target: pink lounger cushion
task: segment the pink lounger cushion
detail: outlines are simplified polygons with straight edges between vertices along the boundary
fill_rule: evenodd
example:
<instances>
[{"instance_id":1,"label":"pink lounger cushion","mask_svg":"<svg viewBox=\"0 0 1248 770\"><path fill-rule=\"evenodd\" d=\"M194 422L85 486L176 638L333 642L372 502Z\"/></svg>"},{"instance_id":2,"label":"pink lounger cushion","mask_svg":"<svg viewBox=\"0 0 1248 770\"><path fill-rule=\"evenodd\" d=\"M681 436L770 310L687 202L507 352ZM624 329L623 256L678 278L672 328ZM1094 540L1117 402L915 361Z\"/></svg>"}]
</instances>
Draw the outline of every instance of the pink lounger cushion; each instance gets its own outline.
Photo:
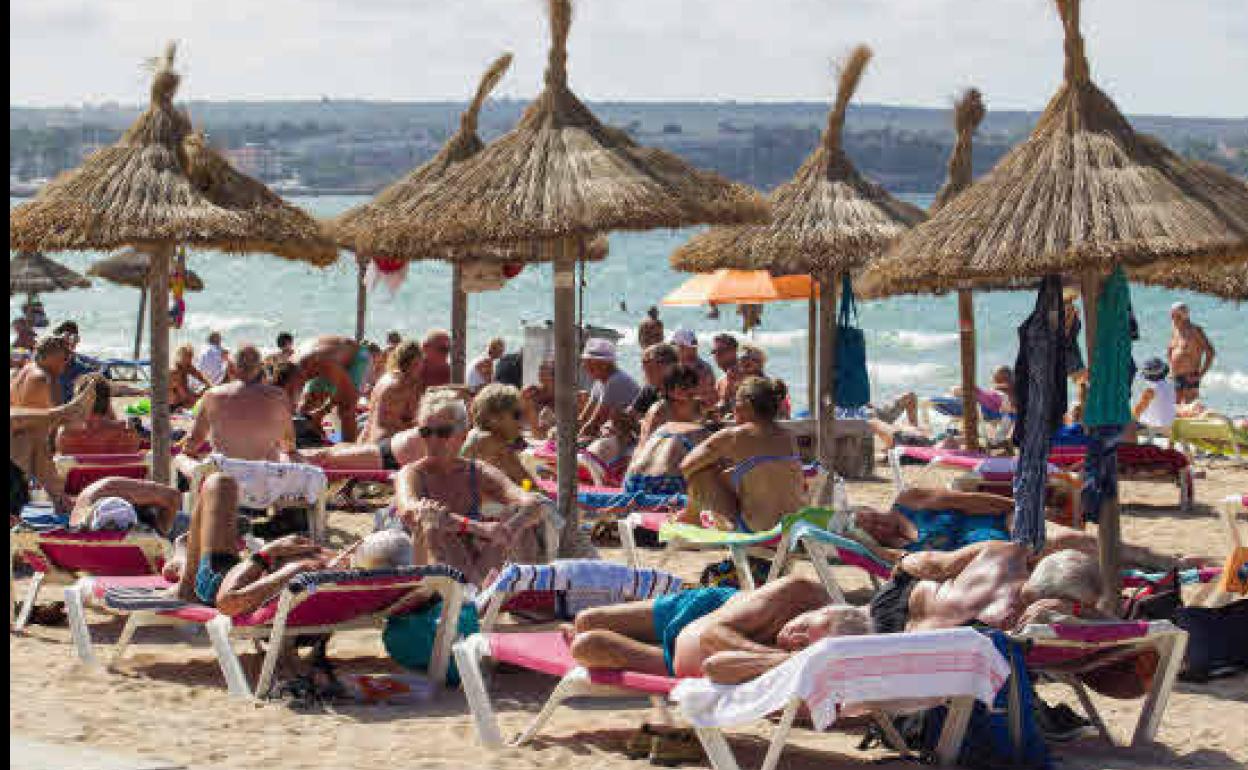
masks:
<instances>
[{"instance_id":1,"label":"pink lounger cushion","mask_svg":"<svg viewBox=\"0 0 1248 770\"><path fill-rule=\"evenodd\" d=\"M148 477L149 470L145 464L127 464L97 465L74 465L66 471L65 482L65 493L71 495L76 495L80 493L89 485L101 479L112 477L119 477L139 479L144 479Z\"/></svg>"},{"instance_id":2,"label":"pink lounger cushion","mask_svg":"<svg viewBox=\"0 0 1248 770\"><path fill-rule=\"evenodd\" d=\"M586 484L578 484L577 489L577 493L585 493L615 495L622 494L622 487L601 486ZM556 481L547 479L540 479L537 483L539 490L553 499L557 497L558 493L558 485Z\"/></svg>"},{"instance_id":3,"label":"pink lounger cushion","mask_svg":"<svg viewBox=\"0 0 1248 770\"><path fill-rule=\"evenodd\" d=\"M571 655L567 640L561 632L487 634L492 658L529 670L558 677L564 676L579 665ZM661 695L669 693L679 681L669 677L622 670L594 670L590 672L590 680L596 684L616 686L644 693Z\"/></svg>"},{"instance_id":4,"label":"pink lounger cushion","mask_svg":"<svg viewBox=\"0 0 1248 770\"><path fill-rule=\"evenodd\" d=\"M136 543L126 543L132 534L128 532L110 531L70 532L63 529L40 533L38 540L38 551L28 551L21 555L35 569L46 572L52 566L67 572L117 576L150 575L153 571L153 567L142 547Z\"/></svg>"},{"instance_id":5,"label":"pink lounger cushion","mask_svg":"<svg viewBox=\"0 0 1248 770\"><path fill-rule=\"evenodd\" d=\"M340 481L357 481L383 483L392 483L396 475L396 471L388 470L356 469L323 469L328 482L332 483Z\"/></svg>"},{"instance_id":6,"label":"pink lounger cushion","mask_svg":"<svg viewBox=\"0 0 1248 770\"><path fill-rule=\"evenodd\" d=\"M134 589L146 589L159 590L173 585L159 575L139 575L137 576L110 576L93 578L90 583L90 593L96 599L102 599L108 590L117 588Z\"/></svg>"}]
</instances>

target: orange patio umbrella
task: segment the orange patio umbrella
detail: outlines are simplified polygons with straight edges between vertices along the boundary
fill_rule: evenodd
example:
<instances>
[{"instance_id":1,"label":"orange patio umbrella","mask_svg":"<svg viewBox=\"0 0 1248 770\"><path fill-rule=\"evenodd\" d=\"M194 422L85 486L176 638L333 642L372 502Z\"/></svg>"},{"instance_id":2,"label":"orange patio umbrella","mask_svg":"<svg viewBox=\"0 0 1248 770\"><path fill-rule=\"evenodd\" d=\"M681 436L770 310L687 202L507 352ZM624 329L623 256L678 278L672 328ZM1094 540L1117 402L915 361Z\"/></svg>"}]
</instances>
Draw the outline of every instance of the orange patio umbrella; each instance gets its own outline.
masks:
<instances>
[{"instance_id":1,"label":"orange patio umbrella","mask_svg":"<svg viewBox=\"0 0 1248 770\"><path fill-rule=\"evenodd\" d=\"M775 277L765 270L751 270L720 269L711 273L697 274L662 299L662 304L670 306L694 306L708 304L758 304L779 301L808 299L811 295L813 282L808 275L799 275Z\"/></svg>"}]
</instances>

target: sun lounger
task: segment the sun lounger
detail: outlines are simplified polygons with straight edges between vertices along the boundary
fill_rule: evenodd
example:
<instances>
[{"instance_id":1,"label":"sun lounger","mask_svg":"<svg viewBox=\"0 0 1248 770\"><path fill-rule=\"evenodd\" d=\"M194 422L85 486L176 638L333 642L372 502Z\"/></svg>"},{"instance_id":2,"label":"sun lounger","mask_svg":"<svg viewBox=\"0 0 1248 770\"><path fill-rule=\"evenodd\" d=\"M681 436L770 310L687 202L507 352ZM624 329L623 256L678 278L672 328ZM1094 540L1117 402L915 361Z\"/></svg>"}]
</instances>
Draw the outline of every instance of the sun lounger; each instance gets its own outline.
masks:
<instances>
[{"instance_id":1,"label":"sun lounger","mask_svg":"<svg viewBox=\"0 0 1248 770\"><path fill-rule=\"evenodd\" d=\"M12 568L19 558L34 570L20 611L14 622L14 630L19 631L25 627L43 584L50 579L56 583L72 584L84 575L141 576L150 582L160 582L159 573L171 550L170 542L155 533L108 531L93 531L77 532L61 529L37 532L18 529L10 533L10 551L11 587L13 583Z\"/></svg>"},{"instance_id":2,"label":"sun lounger","mask_svg":"<svg viewBox=\"0 0 1248 770\"><path fill-rule=\"evenodd\" d=\"M326 472L318 467L308 464L237 460L214 455L202 460L180 455L174 461L175 470L188 480L184 510L194 512L199 489L210 472L221 471L231 474L231 469L237 469L240 475L234 476L239 483L242 505L253 508L286 507L307 506L310 535L315 542L323 542L327 527L328 516L327 512L328 482ZM288 474L296 474L304 481L297 497L293 498L274 494L268 487L267 480Z\"/></svg>"},{"instance_id":3,"label":"sun lounger","mask_svg":"<svg viewBox=\"0 0 1248 770\"><path fill-rule=\"evenodd\" d=\"M107 578L85 578L66 590L67 605L73 602L80 607L89 599L110 610L128 614L127 623L117 643L112 661L120 661L138 628L153 625L196 625L205 626L232 697L252 697L253 692L231 643L236 639L267 640L268 647L254 693L263 696L269 689L278 659L297 636L379 626L389 617L421 607L432 592L442 600L440 620L429 669L430 679L445 684L451 644L457 633L457 623L463 599L464 578L457 570L442 565L382 570L318 571L297 576L279 595L255 611L231 618L206 605L163 600L151 591L134 591L132 586ZM78 653L86 663L94 660L86 622L70 623Z\"/></svg>"},{"instance_id":4,"label":"sun lounger","mask_svg":"<svg viewBox=\"0 0 1248 770\"><path fill-rule=\"evenodd\" d=\"M1171 427L1170 436L1171 444L1184 446L1189 458L1198 449L1213 454L1232 457L1241 462L1248 453L1248 427L1237 426L1230 418L1223 415L1210 414L1199 418L1180 418L1175 420Z\"/></svg>"},{"instance_id":5,"label":"sun lounger","mask_svg":"<svg viewBox=\"0 0 1248 770\"><path fill-rule=\"evenodd\" d=\"M783 524L761 533L739 533L701 527L669 521L669 514L665 512L637 511L618 521L621 543L631 567L639 564L639 550L636 543L636 530L643 529L656 533L669 550L727 551L736 569L741 588L749 591L756 587L749 561L751 555L770 560L781 539Z\"/></svg>"},{"instance_id":6,"label":"sun lounger","mask_svg":"<svg viewBox=\"0 0 1248 770\"><path fill-rule=\"evenodd\" d=\"M1167 621L1139 622L1106 621L1074 624L1030 625L1011 638L1030 645L1027 660L1028 669L1049 679L1072 687L1089 718L1106 741L1113 743L1113 739L1080 677L1127 656L1150 650L1158 654L1158 664L1145 698L1131 740L1131 745L1138 745L1151 741L1155 735L1181 666L1187 642L1188 633Z\"/></svg>"},{"instance_id":7,"label":"sun lounger","mask_svg":"<svg viewBox=\"0 0 1248 770\"><path fill-rule=\"evenodd\" d=\"M505 745L485 685L481 662L487 658L561 679L536 717L509 745L529 743L563 703L572 698L648 698L662 710L674 699L695 726L715 770L736 770L737 764L720 730L724 726L758 719L783 709L782 722L775 732L763 768L775 768L800 704L808 703L819 727L832 723L838 705L856 701L874 714L901 751L905 747L887 718L888 702L918 697L952 700L953 717L947 720L941 743L941 761L950 762L960 746L971 706L976 698L989 700L1008 675L1008 667L989 641L967 628L949 631L823 640L756 681L734 687L621 670L590 670L580 667L572 657L566 639L562 633L476 634L455 645L454 653L480 742L490 749Z\"/></svg>"},{"instance_id":8,"label":"sun lounger","mask_svg":"<svg viewBox=\"0 0 1248 770\"><path fill-rule=\"evenodd\" d=\"M145 479L149 477L151 466L151 453L140 453L81 455L55 455L54 461L57 472L64 477L66 494L77 495L90 484L103 478L116 476L130 478Z\"/></svg>"},{"instance_id":9,"label":"sun lounger","mask_svg":"<svg viewBox=\"0 0 1248 770\"><path fill-rule=\"evenodd\" d=\"M989 446L1000 445L1007 442L1014 425L1014 415L992 410L977 402L979 417L977 423L981 439ZM930 413L934 411L946 417L960 420L963 415L963 402L961 397L942 396L920 398L918 402L921 423L930 430L932 423Z\"/></svg>"},{"instance_id":10,"label":"sun lounger","mask_svg":"<svg viewBox=\"0 0 1248 770\"><path fill-rule=\"evenodd\" d=\"M1177 450L1148 444L1124 443L1117 446L1118 473L1120 480L1172 483L1180 489L1180 509L1185 512L1190 510L1195 491L1191 462L1187 456ZM1050 452L1049 461L1067 471L1082 472L1086 456L1086 448L1081 446L1054 446Z\"/></svg>"}]
</instances>

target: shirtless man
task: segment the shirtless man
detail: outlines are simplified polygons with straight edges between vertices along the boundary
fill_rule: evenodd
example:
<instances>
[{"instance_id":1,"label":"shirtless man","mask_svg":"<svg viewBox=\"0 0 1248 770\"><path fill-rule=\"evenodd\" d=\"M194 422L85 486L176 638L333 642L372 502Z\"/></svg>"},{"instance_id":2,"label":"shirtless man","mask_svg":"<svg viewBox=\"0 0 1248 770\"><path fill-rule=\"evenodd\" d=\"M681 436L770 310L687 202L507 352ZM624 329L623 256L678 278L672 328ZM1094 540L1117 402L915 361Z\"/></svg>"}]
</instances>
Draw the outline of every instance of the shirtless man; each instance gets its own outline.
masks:
<instances>
[{"instance_id":1,"label":"shirtless man","mask_svg":"<svg viewBox=\"0 0 1248 770\"><path fill-rule=\"evenodd\" d=\"M334 404L339 420L343 441L354 442L358 434L356 408L361 387L365 384L372 358L367 349L353 339L335 336L321 336L308 341L299 347L293 361L299 368L304 380L323 379L332 387Z\"/></svg>"},{"instance_id":2,"label":"shirtless man","mask_svg":"<svg viewBox=\"0 0 1248 770\"><path fill-rule=\"evenodd\" d=\"M240 379L209 388L203 395L191 429L182 442L182 456L192 460L200 456L199 450L205 441L209 442L213 450L233 459L278 461L295 452L290 400L282 389L264 382L262 360L259 350L254 345L245 345L238 350L236 365Z\"/></svg>"},{"instance_id":3,"label":"shirtless man","mask_svg":"<svg viewBox=\"0 0 1248 770\"><path fill-rule=\"evenodd\" d=\"M139 522L146 524L165 536L169 536L181 503L181 494L173 487L145 480L122 477L107 477L91 483L75 498L74 506L70 514L70 524L73 528L90 526L97 504L108 498L119 498L132 506Z\"/></svg>"},{"instance_id":4,"label":"shirtless man","mask_svg":"<svg viewBox=\"0 0 1248 770\"><path fill-rule=\"evenodd\" d=\"M61 403L59 379L68 363L71 350L64 337L50 336L40 341L35 348L33 359L19 370L10 382L10 407L28 407L42 409L49 409Z\"/></svg>"},{"instance_id":5,"label":"shirtless man","mask_svg":"<svg viewBox=\"0 0 1248 770\"><path fill-rule=\"evenodd\" d=\"M428 332L422 341L421 346L424 357L424 372L423 377L426 387L436 387L451 384L451 372L449 358L451 351L451 341L449 333L443 329L435 329Z\"/></svg>"},{"instance_id":6,"label":"shirtless man","mask_svg":"<svg viewBox=\"0 0 1248 770\"><path fill-rule=\"evenodd\" d=\"M592 608L578 613L574 626L564 631L571 635L571 653L576 662L588 668L622 669L664 676L689 677L707 676L714 681L728 683L749 680L788 659L792 654L825 637L871 633L871 627L865 609L829 604L830 598L821 583L805 578L789 576L747 593L725 588L693 589L652 600Z\"/></svg>"},{"instance_id":7,"label":"shirtless man","mask_svg":"<svg viewBox=\"0 0 1248 770\"><path fill-rule=\"evenodd\" d=\"M403 430L413 427L421 398L424 392L424 384L421 378L422 368L422 356L419 344L413 341L407 341L399 344L388 359L388 371L376 384L370 396L368 418L360 442L375 444Z\"/></svg>"},{"instance_id":8,"label":"shirtless man","mask_svg":"<svg viewBox=\"0 0 1248 770\"><path fill-rule=\"evenodd\" d=\"M24 405L11 401L9 420L10 426L10 459L21 471L34 478L47 493L58 512L67 513L73 503L64 497L64 482L57 471L52 456L52 436L60 425L84 419L93 406L96 390L94 384L84 387L72 401L62 406L47 407ZM38 401L38 395L45 394L44 403L52 397L48 383L55 383L55 377L40 382L36 379L28 379L25 385L31 389L32 400ZM90 374L87 379L93 383L98 376Z\"/></svg>"},{"instance_id":9,"label":"shirtless man","mask_svg":"<svg viewBox=\"0 0 1248 770\"><path fill-rule=\"evenodd\" d=\"M1215 351L1202 327L1191 322L1189 309L1186 304L1178 302L1171 306L1172 333L1167 352L1171 372L1174 379L1177 403L1188 404L1198 400L1201 381L1214 363Z\"/></svg>"}]
</instances>

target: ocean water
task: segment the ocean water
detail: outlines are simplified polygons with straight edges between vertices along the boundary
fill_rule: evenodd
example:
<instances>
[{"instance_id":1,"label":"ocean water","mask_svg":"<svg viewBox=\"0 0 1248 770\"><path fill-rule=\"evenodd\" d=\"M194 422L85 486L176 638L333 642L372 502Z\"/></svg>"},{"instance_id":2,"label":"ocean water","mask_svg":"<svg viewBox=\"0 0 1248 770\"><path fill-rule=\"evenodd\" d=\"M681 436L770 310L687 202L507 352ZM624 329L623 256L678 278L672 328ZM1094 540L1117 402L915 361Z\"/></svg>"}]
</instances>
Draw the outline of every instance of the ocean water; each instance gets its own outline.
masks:
<instances>
[{"instance_id":1,"label":"ocean water","mask_svg":"<svg viewBox=\"0 0 1248 770\"><path fill-rule=\"evenodd\" d=\"M279 331L291 331L298 338L320 333L353 334L355 314L355 263L349 257L323 271L270 256L193 252L187 262L205 280L205 291L187 294L185 326L174 333L174 343L201 344L211 329L223 333L228 348L247 341L269 347ZM924 393L939 393L958 382L959 361L955 298L947 297L902 297L860 304L873 388L877 397L911 389ZM645 310L688 277L668 267L668 255L696 229L610 234L610 254L605 261L587 266L586 321L622 331L621 354L626 369L639 372L635 327ZM1169 336L1168 306L1177 299L1187 302L1217 349L1218 357L1203 386L1206 402L1237 415L1248 412L1248 308L1191 293L1132 286L1132 299L1143 337L1135 346L1136 360L1164 353ZM114 355L132 354L139 292L96 280L92 289L44 295L43 301L52 323L72 317L83 327L83 351ZM414 263L404 284L393 295L384 286L369 294L367 337L379 341L389 329L417 336L432 327L449 325L451 268L443 263ZM552 316L551 267L530 266L500 291L470 295L468 352L474 356L492 336L501 336L511 345L521 344L523 324L540 324ZM769 353L768 371L787 380L798 408L805 407L807 303L790 302L767 305L753 339ZM1017 345L1016 327L1031 310L1035 295L1025 292L1001 292L976 295L978 375L982 382L994 366L1014 361ZM740 320L733 307L723 307L719 321L707 318L705 308L660 308L669 332L683 325L695 329L708 352L710 337L720 331L740 331ZM356 197L307 197L293 201L318 217L337 214L364 199ZM70 252L56 258L81 271L101 254ZM23 297L10 297L10 319L18 316ZM912 202L926 207L930 196L907 196Z\"/></svg>"}]
</instances>

